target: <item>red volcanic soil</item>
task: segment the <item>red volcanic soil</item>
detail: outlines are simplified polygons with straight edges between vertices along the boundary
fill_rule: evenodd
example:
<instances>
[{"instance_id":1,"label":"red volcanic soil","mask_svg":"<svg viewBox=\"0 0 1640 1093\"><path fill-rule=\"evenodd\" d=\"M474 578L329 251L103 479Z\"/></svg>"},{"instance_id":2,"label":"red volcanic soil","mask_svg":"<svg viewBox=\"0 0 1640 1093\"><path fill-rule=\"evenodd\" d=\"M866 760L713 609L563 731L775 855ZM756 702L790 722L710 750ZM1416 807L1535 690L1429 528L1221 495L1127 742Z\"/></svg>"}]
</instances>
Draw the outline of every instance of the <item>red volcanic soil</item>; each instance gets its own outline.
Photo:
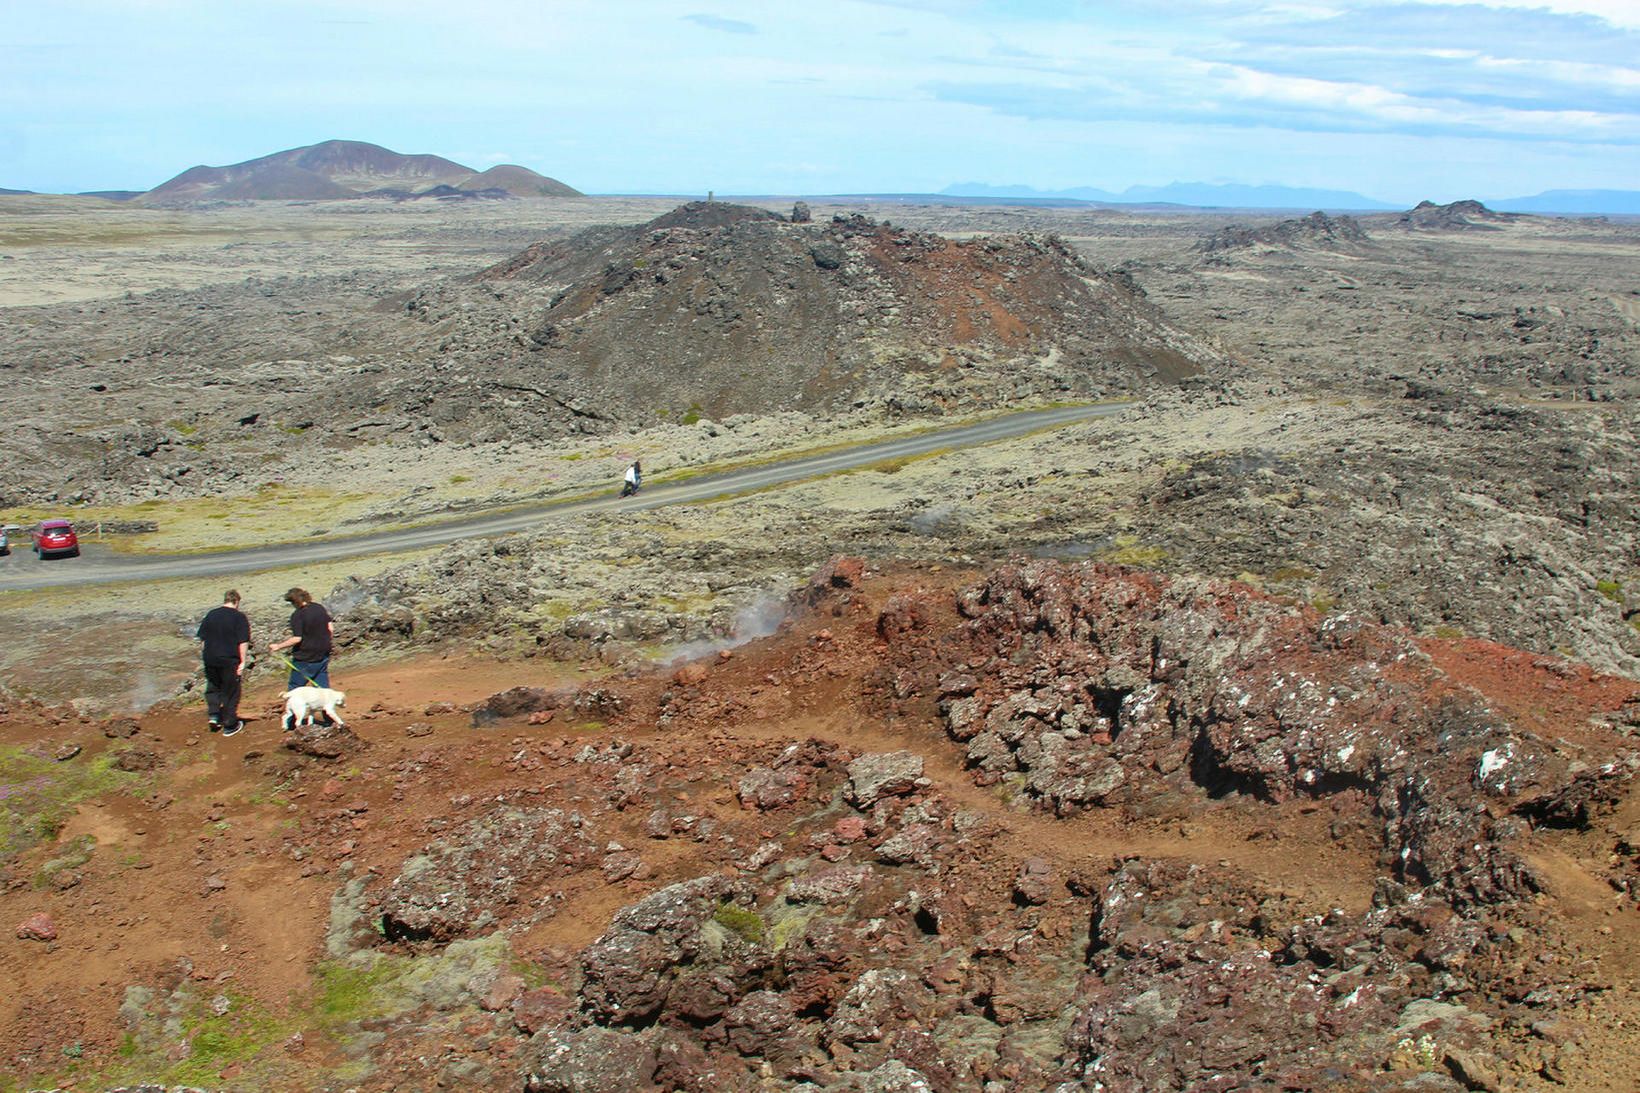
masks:
<instances>
[{"instance_id":1,"label":"red volcanic soil","mask_svg":"<svg viewBox=\"0 0 1640 1093\"><path fill-rule=\"evenodd\" d=\"M769 915L787 875L808 879L860 863L877 871L843 925L876 932L863 959L891 961L925 943L964 959L925 966L931 1010L906 1022L934 1029L941 998L988 998L964 1019L1008 1030L1046 1019L1010 969L1072 965L1064 992L1099 989L1074 966L1088 959L1096 894L1138 864L1201 869L1203 905L1225 891L1257 893L1267 921L1234 925L1249 936L1313 920L1370 916L1386 864L1366 793L1176 794L1166 809L1129 801L1055 812L983 775L948 729L934 676L981 660L972 574L927 569L868 574L848 565L819 579L777 634L686 667L608 676L603 668L446 655L335 673L357 741L330 759L291 751L279 725L275 682L252 683L249 728L228 740L204 732L199 710L156 709L135 722L96 722L40 707L12 708L0 725L2 754L80 752L3 787L23 826L39 815L50 788L105 755L126 755L127 783L68 803L0 868L0 1069L28 1084L98 1089L121 1082L173 1080L219 1088L519 1088L533 1050L528 1030L615 1005L582 956L629 906L676 883L711 875L746 887L734 898ZM1489 942L1450 969L1446 997L1495 1022L1429 1065L1448 1075L1468 1061L1511 1088L1629 1089L1640 1040L1635 897L1618 889L1636 875L1640 798L1629 782L1581 823L1535 822L1511 844L1542 889L1473 918ZM510 865L522 887L502 898L471 891L476 917L436 925L463 938L506 930L513 963L469 982L455 1000L384 1014L338 987L347 951L407 961L443 951L430 933L383 939L368 928L387 911L403 916L408 860L483 826L499 807L556 810L586 836L565 835L559 859ZM1474 641L1421 643L1429 664L1404 672L1431 696L1476 695L1517 728L1594 758L1623 752L1626 738L1590 719L1634 709L1640 686L1563 662ZM706 1060L754 1074L765 1052L783 1081L853 1072L891 1042L940 1088L970 1088L977 1073L1039 1089L1051 1062L983 1059L958 1073L912 1050L912 1038L850 1039L832 1027L858 967L768 980L758 999L804 991L794 1022L834 1022L813 1051L755 1039L715 1008L683 1021L676 990L654 1020L690 1042L691 1064L646 1080L687 1088ZM848 770L862 756L905 752L921 758L921 781L859 806ZM1129 596L1134 612L1161 594L1152 578L1103 567L1090 580ZM1274 610L1248 589L1222 585L1216 609L1227 619ZM907 893L940 893L938 938L922 936ZM336 925L341 892L360 879L363 932ZM1289 675L1326 673L1329 653L1293 644ZM899 860L881 848L907 832L935 840ZM1363 1081L1397 1063L1388 1050L1339 1079ZM1134 976L1154 938L1134 950L1109 976ZM42 914L54 939L15 936ZM1219 927L1175 925L1205 946ZM1561 992L1554 1003L1526 999L1538 989ZM509 704L488 697L523 686ZM1320 625L1300 610L1293 627Z\"/></svg>"}]
</instances>

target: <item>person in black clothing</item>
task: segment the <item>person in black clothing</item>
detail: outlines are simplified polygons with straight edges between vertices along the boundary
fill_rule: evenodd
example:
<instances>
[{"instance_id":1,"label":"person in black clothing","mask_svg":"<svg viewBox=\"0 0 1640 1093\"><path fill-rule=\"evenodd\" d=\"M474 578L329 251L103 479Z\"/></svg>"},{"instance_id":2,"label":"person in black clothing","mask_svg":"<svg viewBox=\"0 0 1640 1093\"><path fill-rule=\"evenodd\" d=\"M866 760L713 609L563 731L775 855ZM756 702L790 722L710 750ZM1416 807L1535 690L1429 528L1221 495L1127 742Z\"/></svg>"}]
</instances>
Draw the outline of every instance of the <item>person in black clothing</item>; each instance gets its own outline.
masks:
<instances>
[{"instance_id":1,"label":"person in black clothing","mask_svg":"<svg viewBox=\"0 0 1640 1093\"><path fill-rule=\"evenodd\" d=\"M249 620L239 609L241 597L237 590L229 590L224 595L222 605L211 610L200 623L195 636L202 642L201 654L206 683L205 697L210 732L220 730L226 737L237 733L244 725L238 714L242 683L251 636Z\"/></svg>"},{"instance_id":2,"label":"person in black clothing","mask_svg":"<svg viewBox=\"0 0 1640 1093\"><path fill-rule=\"evenodd\" d=\"M270 649L276 652L291 648L292 669L287 683L290 689L309 685L329 688L328 668L333 638L333 621L323 606L315 602L305 589L291 588L284 597L295 609L289 624L292 636L271 644Z\"/></svg>"}]
</instances>

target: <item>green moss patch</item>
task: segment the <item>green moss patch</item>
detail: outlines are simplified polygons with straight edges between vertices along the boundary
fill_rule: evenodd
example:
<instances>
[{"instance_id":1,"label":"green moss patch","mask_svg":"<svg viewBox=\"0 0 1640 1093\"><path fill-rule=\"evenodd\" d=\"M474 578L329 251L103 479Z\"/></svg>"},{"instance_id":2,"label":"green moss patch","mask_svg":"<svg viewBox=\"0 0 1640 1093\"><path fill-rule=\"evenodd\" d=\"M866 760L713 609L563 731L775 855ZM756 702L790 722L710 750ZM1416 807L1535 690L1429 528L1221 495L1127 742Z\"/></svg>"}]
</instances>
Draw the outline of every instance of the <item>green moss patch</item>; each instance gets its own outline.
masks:
<instances>
[{"instance_id":1,"label":"green moss patch","mask_svg":"<svg viewBox=\"0 0 1640 1093\"><path fill-rule=\"evenodd\" d=\"M189 1056L170 1067L166 1075L167 1082L191 1085L210 1085L216 1083L222 1070L231 1064L249 1064L268 1048L288 1037L298 1028L290 1018L273 1014L248 998L232 994L223 994L230 1004L227 1011L218 1015L202 1000L184 1020L188 1034Z\"/></svg>"},{"instance_id":2,"label":"green moss patch","mask_svg":"<svg viewBox=\"0 0 1640 1093\"><path fill-rule=\"evenodd\" d=\"M756 911L733 904L725 903L718 907L713 917L716 922L748 942L760 944L765 940L767 929L764 920Z\"/></svg>"},{"instance_id":3,"label":"green moss patch","mask_svg":"<svg viewBox=\"0 0 1640 1093\"><path fill-rule=\"evenodd\" d=\"M118 753L111 750L88 760L59 762L16 747L0 748L0 861L43 841L54 838L78 802L111 793L134 790L144 783L143 775L117 770L113 765Z\"/></svg>"},{"instance_id":4,"label":"green moss patch","mask_svg":"<svg viewBox=\"0 0 1640 1093\"><path fill-rule=\"evenodd\" d=\"M1167 556L1166 550L1160 547L1145 545L1132 535L1118 535L1113 546L1101 553L1100 560L1114 564L1142 567L1153 567L1161 563Z\"/></svg>"},{"instance_id":5,"label":"green moss patch","mask_svg":"<svg viewBox=\"0 0 1640 1093\"><path fill-rule=\"evenodd\" d=\"M385 990L401 973L402 959L382 956L373 961L335 961L322 964L317 971L317 991L312 1010L318 1024L332 1030L359 1021L390 1014L393 1008Z\"/></svg>"}]
</instances>

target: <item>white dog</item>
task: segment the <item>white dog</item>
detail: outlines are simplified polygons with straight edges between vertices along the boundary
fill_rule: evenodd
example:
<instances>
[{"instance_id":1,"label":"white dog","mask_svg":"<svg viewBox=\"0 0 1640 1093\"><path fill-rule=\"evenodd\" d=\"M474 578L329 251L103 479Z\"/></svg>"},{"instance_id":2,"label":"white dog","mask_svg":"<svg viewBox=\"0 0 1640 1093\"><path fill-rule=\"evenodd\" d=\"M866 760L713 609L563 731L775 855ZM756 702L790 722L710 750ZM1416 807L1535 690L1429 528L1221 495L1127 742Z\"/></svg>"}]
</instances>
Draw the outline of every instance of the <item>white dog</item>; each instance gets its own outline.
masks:
<instances>
[{"instance_id":1,"label":"white dog","mask_svg":"<svg viewBox=\"0 0 1640 1093\"><path fill-rule=\"evenodd\" d=\"M345 693L336 689L313 686L302 686L283 693L286 701L282 723L285 730L292 730L299 724L312 725L316 712L321 712L333 723L338 726L346 724L335 710L345 704Z\"/></svg>"}]
</instances>

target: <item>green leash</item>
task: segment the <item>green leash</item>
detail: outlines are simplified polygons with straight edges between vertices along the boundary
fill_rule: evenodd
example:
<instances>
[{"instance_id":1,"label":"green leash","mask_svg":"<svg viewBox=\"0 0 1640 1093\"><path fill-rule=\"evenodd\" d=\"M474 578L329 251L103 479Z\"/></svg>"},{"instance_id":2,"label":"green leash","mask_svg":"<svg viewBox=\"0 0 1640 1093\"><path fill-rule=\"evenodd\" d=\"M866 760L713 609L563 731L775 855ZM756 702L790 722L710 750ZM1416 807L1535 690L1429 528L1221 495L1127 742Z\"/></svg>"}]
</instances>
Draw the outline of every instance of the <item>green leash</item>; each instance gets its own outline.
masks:
<instances>
[{"instance_id":1,"label":"green leash","mask_svg":"<svg viewBox=\"0 0 1640 1093\"><path fill-rule=\"evenodd\" d=\"M300 675L307 680L309 686L319 686L311 675L299 668L294 661L284 656L283 653L275 652L274 655L294 672Z\"/></svg>"}]
</instances>

